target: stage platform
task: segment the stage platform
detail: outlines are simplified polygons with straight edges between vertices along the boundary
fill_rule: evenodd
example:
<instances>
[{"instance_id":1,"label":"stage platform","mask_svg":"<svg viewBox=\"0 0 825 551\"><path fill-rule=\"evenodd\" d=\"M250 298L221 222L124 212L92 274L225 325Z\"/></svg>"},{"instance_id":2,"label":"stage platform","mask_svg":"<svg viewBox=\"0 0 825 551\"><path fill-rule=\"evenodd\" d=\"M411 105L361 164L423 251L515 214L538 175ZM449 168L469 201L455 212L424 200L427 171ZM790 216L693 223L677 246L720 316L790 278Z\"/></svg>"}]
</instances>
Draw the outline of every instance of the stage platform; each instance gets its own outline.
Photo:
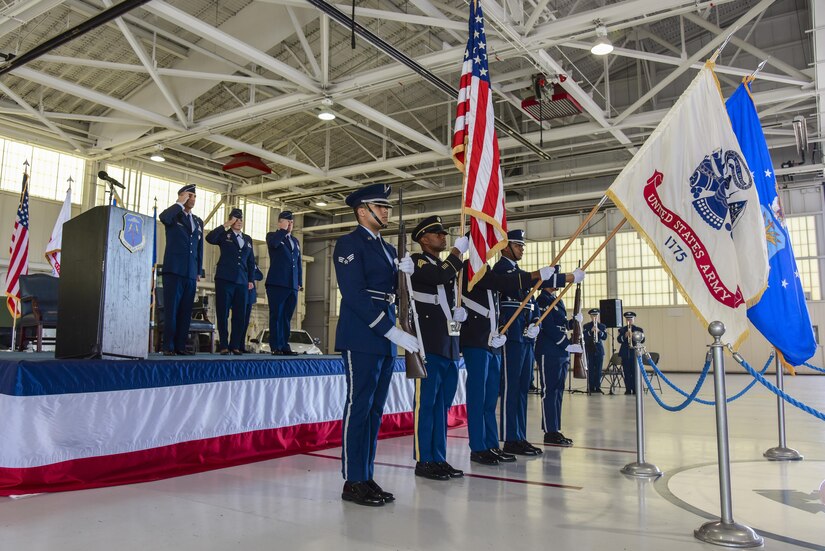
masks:
<instances>
[{"instance_id":1,"label":"stage platform","mask_svg":"<svg viewBox=\"0 0 825 551\"><path fill-rule=\"evenodd\" d=\"M0 353L0 470L0 496L72 490L154 480L341 445L341 423L346 387L341 356L278 356L251 354L232 356L209 354L180 357L151 356L145 360L56 360L51 353ZM411 434L413 427L413 382L405 378L403 358L397 359L381 429L381 438ZM457 394L450 412L450 427L466 423L464 371L462 366Z\"/></svg>"}]
</instances>

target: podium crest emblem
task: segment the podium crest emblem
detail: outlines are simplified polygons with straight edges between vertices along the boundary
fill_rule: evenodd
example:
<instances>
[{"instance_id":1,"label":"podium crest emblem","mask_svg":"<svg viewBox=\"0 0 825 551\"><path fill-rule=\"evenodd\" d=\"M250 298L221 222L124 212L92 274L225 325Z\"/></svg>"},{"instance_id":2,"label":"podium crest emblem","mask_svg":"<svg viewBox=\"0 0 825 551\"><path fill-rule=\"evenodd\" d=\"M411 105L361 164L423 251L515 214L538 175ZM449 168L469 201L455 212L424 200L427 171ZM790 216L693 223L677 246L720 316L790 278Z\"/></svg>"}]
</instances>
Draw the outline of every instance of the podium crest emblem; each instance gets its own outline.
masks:
<instances>
[{"instance_id":1,"label":"podium crest emblem","mask_svg":"<svg viewBox=\"0 0 825 551\"><path fill-rule=\"evenodd\" d=\"M143 218L139 215L132 213L125 213L123 217L123 228L119 233L119 240L127 250L133 253L140 250L144 247L145 243L143 228Z\"/></svg>"}]
</instances>

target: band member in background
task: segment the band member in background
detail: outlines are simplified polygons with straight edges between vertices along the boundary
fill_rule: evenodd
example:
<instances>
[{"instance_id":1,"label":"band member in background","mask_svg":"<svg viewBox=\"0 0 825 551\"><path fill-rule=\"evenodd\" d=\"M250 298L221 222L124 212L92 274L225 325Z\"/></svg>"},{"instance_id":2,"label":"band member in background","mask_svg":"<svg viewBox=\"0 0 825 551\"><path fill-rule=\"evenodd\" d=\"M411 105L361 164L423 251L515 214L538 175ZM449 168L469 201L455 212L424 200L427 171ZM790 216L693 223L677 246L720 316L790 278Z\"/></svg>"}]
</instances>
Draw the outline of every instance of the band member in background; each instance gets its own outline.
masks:
<instances>
[{"instance_id":1,"label":"band member in background","mask_svg":"<svg viewBox=\"0 0 825 551\"><path fill-rule=\"evenodd\" d=\"M453 468L446 460L447 418L458 384L459 332L455 330L468 317L465 308L456 308L456 282L458 273L462 267L462 255L470 248L467 236L458 238L446 259L440 261L439 254L447 249L447 233L437 215L422 220L412 232L412 239L421 246L422 252L411 255L416 269L411 276L412 294L418 315L426 359L427 378L415 379L414 420L414 457L416 461L415 475L436 480L445 480L462 477L463 471Z\"/></svg>"},{"instance_id":2,"label":"band member in background","mask_svg":"<svg viewBox=\"0 0 825 551\"><path fill-rule=\"evenodd\" d=\"M219 337L219 354L224 355L231 354L240 355L245 351L244 339L246 328L247 299L250 290L254 288L254 274L255 268L252 238L243 232L243 212L237 208L232 208L228 219L224 224L210 231L206 237L206 241L220 248L220 255L215 274L216 306L216 314ZM231 338L229 334L228 324L230 309L232 313Z\"/></svg>"},{"instance_id":3,"label":"band member in background","mask_svg":"<svg viewBox=\"0 0 825 551\"><path fill-rule=\"evenodd\" d=\"M266 238L269 253L270 265L265 284L270 313L269 328L269 344L272 355L294 355L288 343L291 327L291 320L297 305L298 292L302 287L302 262L300 246L297 239L292 235L294 225L293 212L283 210L278 217L278 230L267 233Z\"/></svg>"},{"instance_id":4,"label":"band member in background","mask_svg":"<svg viewBox=\"0 0 825 551\"><path fill-rule=\"evenodd\" d=\"M468 311L468 318L461 328L460 344L467 372L466 388L469 441L471 452L471 461L486 465L496 465L502 462L512 462L516 460L515 455L502 451L499 446L499 433L496 418L496 405L499 395L501 376L501 350L508 337L498 334L499 322L497 316L499 291L512 297L522 290L530 289L538 278L546 281L553 278L554 268L549 266L528 274L518 271L507 274L499 274L487 268L471 291L467 291L468 282L466 263L462 272L463 305Z\"/></svg>"},{"instance_id":5,"label":"band member in background","mask_svg":"<svg viewBox=\"0 0 825 551\"><path fill-rule=\"evenodd\" d=\"M583 352L579 344L571 344L566 331L572 328L574 323L583 321L579 311L569 321L563 301L559 301L544 319L536 344L536 353L538 360L542 393L542 429L544 433L544 443L569 447L573 445L572 439L567 438L560 432L562 399L564 392L564 383L570 364L569 353ZM556 298L557 288L544 288L536 300L541 313L547 310ZM585 273L578 268L568 276L567 283L578 283L584 279Z\"/></svg>"},{"instance_id":6,"label":"band member in background","mask_svg":"<svg viewBox=\"0 0 825 551\"><path fill-rule=\"evenodd\" d=\"M604 394L600 387L601 376L605 352L603 342L607 339L606 326L599 322L600 311L596 308L592 308L588 312L592 320L583 326L583 337L587 359L588 375L588 389L591 394Z\"/></svg>"},{"instance_id":7,"label":"band member in background","mask_svg":"<svg viewBox=\"0 0 825 551\"><path fill-rule=\"evenodd\" d=\"M244 346L246 345L246 336L249 329L252 309L257 300L257 291L255 282L263 280L263 275L257 264L257 257L253 257L255 266L254 269L253 285L249 289L247 297L246 315L245 316L243 340ZM245 352L249 352L251 351L245 348Z\"/></svg>"},{"instance_id":8,"label":"band member in background","mask_svg":"<svg viewBox=\"0 0 825 551\"><path fill-rule=\"evenodd\" d=\"M159 219L164 226L166 240L162 272L164 309L163 354L168 356L193 354L186 350L196 286L203 273L203 221L192 212L196 199L196 186L192 184L179 188L177 202L159 214Z\"/></svg>"},{"instance_id":9,"label":"band member in background","mask_svg":"<svg viewBox=\"0 0 825 551\"><path fill-rule=\"evenodd\" d=\"M531 298L507 331L504 348L501 384L500 427L500 439L504 441L503 449L505 453L528 456L540 455L544 452L528 442L526 434L527 399L534 362L534 347L535 339L540 330L538 323L538 310L535 300ZM525 231L518 229L507 232L508 244L501 252L501 259L492 267L496 274L527 273L516 264L524 255ZM521 290L514 294L502 292L500 296L498 320L501 326L509 320L529 291ZM557 280L563 283L565 275L555 273L548 285L558 286Z\"/></svg>"},{"instance_id":10,"label":"band member in background","mask_svg":"<svg viewBox=\"0 0 825 551\"><path fill-rule=\"evenodd\" d=\"M419 352L418 339L396 327L396 312L395 297L399 271L410 274L414 273L414 264L409 255L396 264L396 249L384 241L379 232L386 227L391 206L389 200L391 186L376 184L360 188L346 197L346 202L353 210L358 225L355 230L336 241L333 258L341 300L339 320L337 325L335 350L343 354L347 392L343 413L342 472L345 481L341 499L368 506L381 506L394 500L394 496L380 487L373 478L377 439L397 353L396 344L411 352Z\"/></svg>"},{"instance_id":11,"label":"band member in background","mask_svg":"<svg viewBox=\"0 0 825 551\"><path fill-rule=\"evenodd\" d=\"M632 333L636 331L645 331L640 327L634 325L636 315L635 312L629 311L623 314L625 321L625 326L619 329L617 340L620 344L620 348L619 352L622 362L625 384L625 395L636 394L636 359L634 345L632 338ZM646 339L642 339L643 344Z\"/></svg>"}]
</instances>

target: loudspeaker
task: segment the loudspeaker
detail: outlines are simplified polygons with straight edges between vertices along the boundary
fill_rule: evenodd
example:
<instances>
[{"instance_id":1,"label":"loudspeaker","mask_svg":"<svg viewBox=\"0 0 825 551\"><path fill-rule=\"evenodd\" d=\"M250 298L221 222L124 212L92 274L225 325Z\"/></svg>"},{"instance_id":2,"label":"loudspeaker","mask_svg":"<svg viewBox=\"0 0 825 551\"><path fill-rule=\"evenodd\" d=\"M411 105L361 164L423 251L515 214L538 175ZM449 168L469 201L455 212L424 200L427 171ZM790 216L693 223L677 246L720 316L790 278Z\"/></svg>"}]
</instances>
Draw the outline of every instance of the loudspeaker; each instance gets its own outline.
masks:
<instances>
[{"instance_id":1,"label":"loudspeaker","mask_svg":"<svg viewBox=\"0 0 825 551\"><path fill-rule=\"evenodd\" d=\"M600 322L610 328L619 328L623 326L623 311L621 299L604 299L599 302L600 316Z\"/></svg>"}]
</instances>

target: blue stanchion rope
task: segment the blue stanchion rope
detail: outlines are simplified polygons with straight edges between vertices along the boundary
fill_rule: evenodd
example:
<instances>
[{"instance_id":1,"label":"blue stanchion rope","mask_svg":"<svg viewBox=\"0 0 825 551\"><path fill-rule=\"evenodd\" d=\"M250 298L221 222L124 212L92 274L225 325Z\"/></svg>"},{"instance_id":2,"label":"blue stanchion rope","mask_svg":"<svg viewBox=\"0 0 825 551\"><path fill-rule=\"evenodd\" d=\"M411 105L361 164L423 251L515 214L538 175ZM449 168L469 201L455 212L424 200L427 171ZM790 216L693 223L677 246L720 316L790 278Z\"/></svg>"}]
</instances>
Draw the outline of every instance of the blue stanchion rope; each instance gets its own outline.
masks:
<instances>
[{"instance_id":1,"label":"blue stanchion rope","mask_svg":"<svg viewBox=\"0 0 825 551\"><path fill-rule=\"evenodd\" d=\"M779 389L769 381L760 373L755 370L739 355L735 353L734 359L760 383L772 392L792 405L821 420L825 421L825 414L813 408L790 396L783 391Z\"/></svg>"},{"instance_id":2,"label":"blue stanchion rope","mask_svg":"<svg viewBox=\"0 0 825 551\"><path fill-rule=\"evenodd\" d=\"M696 396L703 385L710 368L711 363L709 359L705 364L698 380L692 392L688 395L673 385L670 385L686 397L685 401L676 406L670 406L664 403L658 394L656 393L643 365L641 357L637 359L639 370L651 394L657 403L665 410L673 412L679 411L687 407L692 401L696 400ZM658 374L658 368L654 368ZM660 375L661 378L668 380ZM653 363L651 358L651 365Z\"/></svg>"},{"instance_id":3,"label":"blue stanchion rope","mask_svg":"<svg viewBox=\"0 0 825 551\"><path fill-rule=\"evenodd\" d=\"M651 366L659 377L669 386L678 393L685 397L689 397L690 395L670 381L654 362L648 354L648 358ZM740 398L752 388L758 380L754 379L739 392L726 400L726 403L730 403ZM693 400L700 404L704 405L715 406L715 400L706 400L698 398L693 393ZM766 362L760 373L764 374L770 366L775 355L772 353ZM702 372L706 376L708 368L710 364L710 358L708 358ZM704 382L705 377L701 376L699 381ZM653 391L652 385L648 385L652 394ZM645 376L645 381L649 380Z\"/></svg>"},{"instance_id":4,"label":"blue stanchion rope","mask_svg":"<svg viewBox=\"0 0 825 551\"><path fill-rule=\"evenodd\" d=\"M825 373L825 369L818 367L814 366L807 362L803 362L802 366L803 365L813 370L821 373Z\"/></svg>"}]
</instances>

